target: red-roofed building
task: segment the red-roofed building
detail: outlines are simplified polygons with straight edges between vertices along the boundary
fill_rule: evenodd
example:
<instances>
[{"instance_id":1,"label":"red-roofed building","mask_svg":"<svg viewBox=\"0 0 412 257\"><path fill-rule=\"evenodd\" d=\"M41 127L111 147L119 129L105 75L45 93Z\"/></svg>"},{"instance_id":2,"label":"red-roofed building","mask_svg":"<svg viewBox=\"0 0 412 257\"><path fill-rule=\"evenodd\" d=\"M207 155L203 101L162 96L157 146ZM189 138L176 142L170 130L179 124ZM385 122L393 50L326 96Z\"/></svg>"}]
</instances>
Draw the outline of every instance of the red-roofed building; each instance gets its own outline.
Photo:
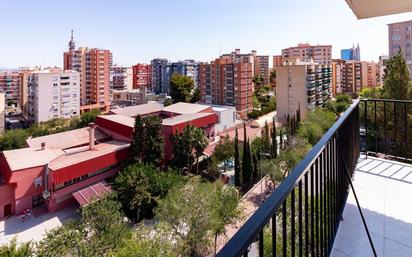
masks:
<instances>
[{"instance_id":1,"label":"red-roofed building","mask_svg":"<svg viewBox=\"0 0 412 257\"><path fill-rule=\"evenodd\" d=\"M203 129L212 142L216 133L214 127L219 119L210 106L184 103L179 103L163 108L156 107L152 110L146 106L142 108L125 110L118 112L126 115L115 114L98 116L94 124L90 127L34 138L29 138L27 142L28 148L4 151L0 155L0 219L15 214L21 214L25 209L42 208L51 212L59 210L77 202L81 206L89 204L93 199L103 196L107 188L103 180L118 173L121 162L129 157L130 147L134 125L135 110L139 116L142 112L147 115L156 115L163 118L162 131L165 141L165 158L166 164L172 157L172 151L171 136L177 132L181 132L186 125L190 124Z\"/></svg>"}]
</instances>

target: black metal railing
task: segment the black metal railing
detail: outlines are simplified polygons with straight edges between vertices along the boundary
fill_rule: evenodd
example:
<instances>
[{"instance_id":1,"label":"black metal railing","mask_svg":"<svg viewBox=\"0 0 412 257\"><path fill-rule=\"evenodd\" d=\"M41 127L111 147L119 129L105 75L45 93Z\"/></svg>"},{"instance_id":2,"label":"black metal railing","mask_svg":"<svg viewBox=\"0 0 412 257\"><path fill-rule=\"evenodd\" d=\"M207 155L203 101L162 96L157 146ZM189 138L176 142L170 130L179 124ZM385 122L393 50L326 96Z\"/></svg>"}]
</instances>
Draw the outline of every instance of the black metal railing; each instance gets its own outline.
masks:
<instances>
[{"instance_id":1,"label":"black metal railing","mask_svg":"<svg viewBox=\"0 0 412 257\"><path fill-rule=\"evenodd\" d=\"M348 177L352 177L360 153L359 134L359 100L356 100L303 159L291 172L288 177L284 180L220 251L217 256L222 257L261 256L329 256L332 248L348 193L349 182Z\"/></svg>"},{"instance_id":2,"label":"black metal railing","mask_svg":"<svg viewBox=\"0 0 412 257\"><path fill-rule=\"evenodd\" d=\"M375 155L379 156L382 154L390 158L408 161L412 161L412 149L410 143L410 139L412 139L412 101L406 100L380 99L361 99L360 109L361 121L361 131L362 151L369 155Z\"/></svg>"}]
</instances>

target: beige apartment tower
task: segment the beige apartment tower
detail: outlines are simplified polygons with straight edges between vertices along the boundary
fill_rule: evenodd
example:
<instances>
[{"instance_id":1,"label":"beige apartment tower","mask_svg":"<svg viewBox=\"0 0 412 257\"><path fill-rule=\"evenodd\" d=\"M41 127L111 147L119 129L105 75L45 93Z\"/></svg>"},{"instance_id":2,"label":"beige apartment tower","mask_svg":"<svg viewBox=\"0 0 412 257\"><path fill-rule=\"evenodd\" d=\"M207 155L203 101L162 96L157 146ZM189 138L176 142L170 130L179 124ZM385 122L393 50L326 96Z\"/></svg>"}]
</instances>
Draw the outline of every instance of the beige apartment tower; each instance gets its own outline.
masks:
<instances>
[{"instance_id":1,"label":"beige apartment tower","mask_svg":"<svg viewBox=\"0 0 412 257\"><path fill-rule=\"evenodd\" d=\"M278 119L284 122L289 114L290 117L295 116L298 109L300 108L302 118L304 118L308 112L318 106L323 106L324 102L331 98L331 80L332 72L331 65L320 65L312 63L303 63L298 61L298 62L276 67L276 98Z\"/></svg>"},{"instance_id":2,"label":"beige apartment tower","mask_svg":"<svg viewBox=\"0 0 412 257\"><path fill-rule=\"evenodd\" d=\"M389 57L393 57L400 49L404 57L408 67L412 79L412 36L411 32L412 28L412 20L401 22L396 23L388 24L388 30L389 52Z\"/></svg>"}]
</instances>

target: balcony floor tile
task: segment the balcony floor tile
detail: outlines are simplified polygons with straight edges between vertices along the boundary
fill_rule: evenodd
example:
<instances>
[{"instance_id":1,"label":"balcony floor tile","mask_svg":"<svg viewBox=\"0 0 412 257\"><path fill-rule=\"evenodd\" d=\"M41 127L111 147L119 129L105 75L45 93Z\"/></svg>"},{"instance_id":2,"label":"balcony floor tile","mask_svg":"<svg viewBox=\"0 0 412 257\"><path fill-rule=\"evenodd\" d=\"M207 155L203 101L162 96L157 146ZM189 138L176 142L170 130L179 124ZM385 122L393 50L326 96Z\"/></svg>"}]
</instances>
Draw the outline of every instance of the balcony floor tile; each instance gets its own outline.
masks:
<instances>
[{"instance_id":1,"label":"balcony floor tile","mask_svg":"<svg viewBox=\"0 0 412 257\"><path fill-rule=\"evenodd\" d=\"M395 257L412 256L412 204L412 165L378 158L361 156L359 160L353 182L360 204L371 234L378 256L391 257ZM357 208L354 196L351 189L343 215L331 254L334 257L358 257L373 256L372 251Z\"/></svg>"}]
</instances>

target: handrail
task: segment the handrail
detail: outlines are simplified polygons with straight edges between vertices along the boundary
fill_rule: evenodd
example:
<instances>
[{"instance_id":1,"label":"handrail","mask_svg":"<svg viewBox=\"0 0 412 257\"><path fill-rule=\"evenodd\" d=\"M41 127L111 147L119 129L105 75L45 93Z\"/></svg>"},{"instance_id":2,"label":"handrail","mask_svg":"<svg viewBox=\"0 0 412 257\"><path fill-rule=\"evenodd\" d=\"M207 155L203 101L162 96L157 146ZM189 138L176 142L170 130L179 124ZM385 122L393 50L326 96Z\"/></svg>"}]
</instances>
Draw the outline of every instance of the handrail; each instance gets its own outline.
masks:
<instances>
[{"instance_id":1,"label":"handrail","mask_svg":"<svg viewBox=\"0 0 412 257\"><path fill-rule=\"evenodd\" d=\"M389 102L394 103L392 102L405 103L412 103L412 100L407 100L391 99L387 99L371 98L361 98L358 100L363 101L369 101L374 102L372 101L381 102Z\"/></svg>"},{"instance_id":2,"label":"handrail","mask_svg":"<svg viewBox=\"0 0 412 257\"><path fill-rule=\"evenodd\" d=\"M236 257L242 255L258 236L265 226L270 220L284 201L295 187L296 183L303 177L309 168L319 156L325 148L327 144L335 135L352 113L358 106L360 101L357 98L352 104L340 117L334 124L310 151L299 164L294 167L291 172L286 178L246 222L221 250L217 255L217 257Z\"/></svg>"}]
</instances>

